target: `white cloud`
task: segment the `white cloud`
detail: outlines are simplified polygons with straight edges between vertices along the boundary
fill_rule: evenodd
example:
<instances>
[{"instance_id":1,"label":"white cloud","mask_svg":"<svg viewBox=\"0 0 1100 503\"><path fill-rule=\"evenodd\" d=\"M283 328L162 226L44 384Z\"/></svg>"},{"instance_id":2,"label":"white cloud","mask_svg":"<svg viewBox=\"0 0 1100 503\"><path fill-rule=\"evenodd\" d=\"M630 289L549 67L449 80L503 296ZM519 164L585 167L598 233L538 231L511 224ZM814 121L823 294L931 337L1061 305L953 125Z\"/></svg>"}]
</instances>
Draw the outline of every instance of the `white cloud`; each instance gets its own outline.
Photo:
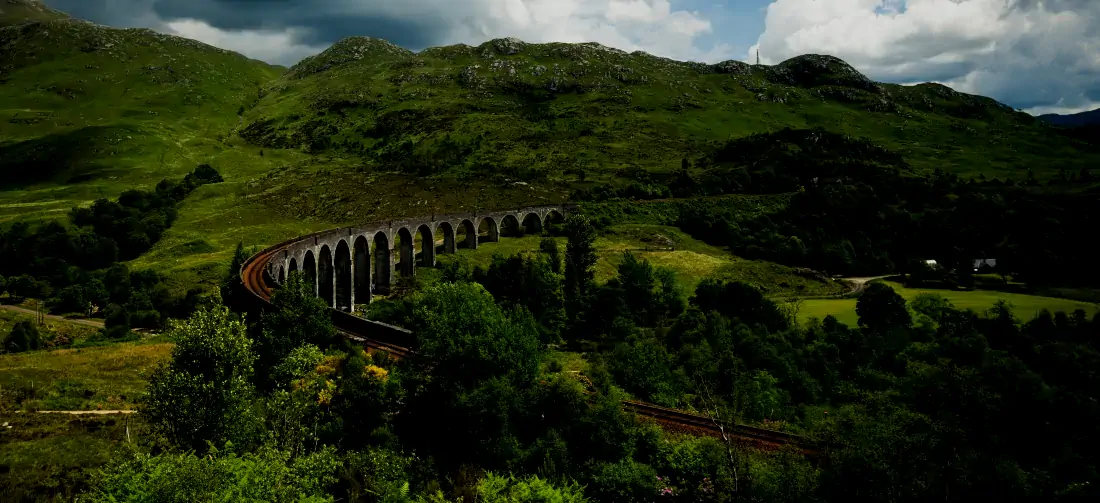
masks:
<instances>
[{"instance_id":1,"label":"white cloud","mask_svg":"<svg viewBox=\"0 0 1100 503\"><path fill-rule=\"evenodd\" d=\"M323 51L325 47L310 46L294 42L302 30L297 28L287 28L280 31L251 30L227 31L213 27L204 21L184 19L164 23L165 28L175 35L200 41L213 46L237 52L257 60L279 63L295 62L303 58Z\"/></svg>"},{"instance_id":2,"label":"white cloud","mask_svg":"<svg viewBox=\"0 0 1100 503\"><path fill-rule=\"evenodd\" d=\"M454 22L448 24L444 43L458 43L477 44L488 39L511 36L530 42L594 42L628 51L639 50L677 59L715 61L732 57L729 46L721 44L703 49L697 46L697 38L711 32L713 28L709 22L697 13L674 9L668 0L481 0L464 3L418 0L435 9L454 10Z\"/></svg>"},{"instance_id":3,"label":"white cloud","mask_svg":"<svg viewBox=\"0 0 1100 503\"><path fill-rule=\"evenodd\" d=\"M675 9L668 0L402 0L329 0L312 5L300 13L283 10L269 13L284 26L319 26L315 34L324 37L325 26L336 20L364 20L364 31L356 34L372 36L368 27L387 20L414 24L429 32L435 46L462 43L476 45L493 38L515 37L528 42L595 42L628 51L640 50L671 58L714 62L733 57L732 48L726 43L700 48L697 39L712 32L712 24L698 13ZM238 51L255 58L291 65L302 54L316 52L313 47L293 44L297 34L291 28L281 33L246 30L222 31L205 22L188 19L167 23L177 32L211 44ZM188 12L184 4L174 8L179 12ZM207 11L196 8L195 15Z\"/></svg>"},{"instance_id":4,"label":"white cloud","mask_svg":"<svg viewBox=\"0 0 1100 503\"><path fill-rule=\"evenodd\" d=\"M1100 39L1094 35L1100 30L1100 2L1053 2L1011 2L1002 0L777 0L768 5L765 30L748 54L753 58L759 48L762 62L773 63L804 53L830 54L845 60L874 79L893 82L940 81L964 92L986 95L1030 109L1057 107L1064 110L1086 109L1100 101Z\"/></svg>"}]
</instances>

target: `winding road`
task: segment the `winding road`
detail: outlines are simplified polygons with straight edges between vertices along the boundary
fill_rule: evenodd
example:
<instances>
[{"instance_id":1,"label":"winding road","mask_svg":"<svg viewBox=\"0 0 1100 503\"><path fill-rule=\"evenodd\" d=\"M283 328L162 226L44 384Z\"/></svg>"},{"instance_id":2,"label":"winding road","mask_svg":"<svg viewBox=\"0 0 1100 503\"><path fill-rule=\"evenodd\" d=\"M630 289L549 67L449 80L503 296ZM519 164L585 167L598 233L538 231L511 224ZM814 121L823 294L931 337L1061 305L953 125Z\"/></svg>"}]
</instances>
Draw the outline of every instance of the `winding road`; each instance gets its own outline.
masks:
<instances>
[{"instance_id":1,"label":"winding road","mask_svg":"<svg viewBox=\"0 0 1100 503\"><path fill-rule=\"evenodd\" d=\"M724 424L709 417L666 408L640 401L623 401L623 408L656 422L666 429L689 434L728 438L739 443L765 449L775 449L791 444L808 456L819 455L819 449L807 439L788 433L738 424ZM341 334L370 348L385 351L398 358L405 357L415 352L409 347L415 342L414 334L406 330L363 319L336 309L330 309L334 324ZM278 254L299 242L315 239L329 230L288 240L268 248L252 256L242 265L240 273L243 286L250 294L251 310L260 312L270 305L274 281L268 271L269 262ZM387 334L384 341L374 334ZM384 331L375 329L384 325Z\"/></svg>"},{"instance_id":2,"label":"winding road","mask_svg":"<svg viewBox=\"0 0 1100 503\"><path fill-rule=\"evenodd\" d=\"M46 314L41 315L48 320L75 324L99 328L104 328L104 322L81 318L68 318L56 315ZM0 309L32 316L37 315L34 310L19 306L4 304L0 304Z\"/></svg>"}]
</instances>

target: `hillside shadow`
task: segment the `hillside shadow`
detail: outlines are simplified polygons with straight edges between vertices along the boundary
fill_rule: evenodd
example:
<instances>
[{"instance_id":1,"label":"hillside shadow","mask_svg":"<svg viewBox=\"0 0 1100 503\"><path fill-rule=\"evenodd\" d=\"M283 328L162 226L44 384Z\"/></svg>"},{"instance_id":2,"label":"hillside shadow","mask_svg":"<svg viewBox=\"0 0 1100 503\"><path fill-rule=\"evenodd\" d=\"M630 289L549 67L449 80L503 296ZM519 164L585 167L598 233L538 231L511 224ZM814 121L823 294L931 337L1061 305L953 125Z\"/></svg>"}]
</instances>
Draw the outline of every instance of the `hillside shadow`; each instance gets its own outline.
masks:
<instances>
[{"instance_id":1,"label":"hillside shadow","mask_svg":"<svg viewBox=\"0 0 1100 503\"><path fill-rule=\"evenodd\" d=\"M107 126L89 126L28 140L0 143L0 190L19 190L34 184L49 181L69 183L79 183L99 178L107 167L96 161L113 146L117 144L128 135L133 135L138 133L128 128Z\"/></svg>"}]
</instances>

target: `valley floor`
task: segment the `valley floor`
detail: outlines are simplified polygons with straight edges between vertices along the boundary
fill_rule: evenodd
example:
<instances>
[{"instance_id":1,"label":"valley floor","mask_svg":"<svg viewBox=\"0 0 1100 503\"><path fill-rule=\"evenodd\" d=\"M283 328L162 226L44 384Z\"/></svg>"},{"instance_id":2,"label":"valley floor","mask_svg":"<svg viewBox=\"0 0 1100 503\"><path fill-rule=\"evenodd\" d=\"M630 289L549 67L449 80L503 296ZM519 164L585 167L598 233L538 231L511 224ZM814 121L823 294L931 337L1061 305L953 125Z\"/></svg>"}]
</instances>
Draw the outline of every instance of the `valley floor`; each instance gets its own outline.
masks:
<instances>
[{"instance_id":1,"label":"valley floor","mask_svg":"<svg viewBox=\"0 0 1100 503\"><path fill-rule=\"evenodd\" d=\"M898 283L888 282L886 283L905 299L910 300L922 293L932 293L940 295L949 301L958 309L971 309L977 312L983 312L993 306L997 301L1004 300L1012 305L1014 314L1022 320L1028 320L1045 308L1053 313L1059 311L1070 313L1077 309L1083 309L1090 317L1100 311L1100 305L1067 299L988 290L959 291L955 290L919 288L908 288ZM857 298L839 298L837 299L801 299L798 314L799 320L806 321L812 318L822 319L830 314L849 326L857 326L858 318L855 310Z\"/></svg>"}]
</instances>

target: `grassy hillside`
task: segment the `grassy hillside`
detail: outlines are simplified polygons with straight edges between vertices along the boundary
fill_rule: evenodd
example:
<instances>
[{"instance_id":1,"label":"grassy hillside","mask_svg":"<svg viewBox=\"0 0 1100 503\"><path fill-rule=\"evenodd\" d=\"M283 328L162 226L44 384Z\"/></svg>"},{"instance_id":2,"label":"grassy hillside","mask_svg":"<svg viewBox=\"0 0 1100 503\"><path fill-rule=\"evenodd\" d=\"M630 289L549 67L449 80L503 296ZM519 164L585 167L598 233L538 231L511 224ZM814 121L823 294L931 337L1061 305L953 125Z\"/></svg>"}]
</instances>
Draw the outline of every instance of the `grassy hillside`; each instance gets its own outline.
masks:
<instances>
[{"instance_id":1,"label":"grassy hillside","mask_svg":"<svg viewBox=\"0 0 1100 503\"><path fill-rule=\"evenodd\" d=\"M730 61L712 65L681 62L589 44L528 44L512 39L494 40L476 47L461 45L411 52L377 39L349 38L287 70L190 40L142 30L118 30L72 19L33 0L0 0L0 222L62 218L71 207L182 175L201 163L213 164L227 181L197 190L179 207L180 217L151 251L132 265L179 273L182 282L216 278L237 241L261 246L307 232L348 223L449 211L507 207L567 200L574 189L595 187L608 179L637 180L642 171L675 171L684 159L703 160L727 139L787 127L817 127L867 138L897 153L917 171L939 167L964 174L1023 178L1029 166L1040 176L1096 163L1100 155L1078 140L1050 132L1047 125L987 98L957 93L940 85L900 86L874 83L835 57L807 55L771 67Z\"/></svg>"},{"instance_id":2,"label":"grassy hillside","mask_svg":"<svg viewBox=\"0 0 1100 503\"><path fill-rule=\"evenodd\" d=\"M811 272L764 261L745 260L717 247L709 245L691 237L676 227L650 224L624 224L610 227L595 242L598 258L594 278L601 284L615 277L624 252L628 252L657 266L670 269L677 273L677 281L687 296L691 296L699 282L706 277L717 277L745 282L761 288L767 295L774 297L839 295L851 290L848 285ZM534 235L515 238L502 238L499 242L481 244L477 250L461 249L454 255L440 255L436 258L442 265L456 261L468 267L489 267L494 254L509 256L519 253L537 253L542 236ZM434 282L442 274L430 269L417 269L425 285ZM559 248L565 250L566 238L558 237ZM413 247L419 252L420 248L418 244Z\"/></svg>"},{"instance_id":3,"label":"grassy hillside","mask_svg":"<svg viewBox=\"0 0 1100 503\"><path fill-rule=\"evenodd\" d=\"M342 40L321 54L302 61L265 89L264 94L246 113L238 134L254 144L361 158L366 166L425 175L438 173L491 175L528 181L579 180L629 174L628 169L667 170L680 167L681 158L699 156L712 142L787 127L816 127L868 138L904 156L916 168L1022 179L1028 166L1037 170L1076 169L1095 159L1095 154L1083 155L1070 139L1050 133L1046 124L988 98L963 94L940 85L899 86L872 82L840 59L807 54L770 67L729 61L713 65L672 61L638 52L627 53L595 44L528 44L512 39L493 40L476 47L460 45L411 52L378 39L357 37Z\"/></svg>"},{"instance_id":4,"label":"grassy hillside","mask_svg":"<svg viewBox=\"0 0 1100 503\"><path fill-rule=\"evenodd\" d=\"M70 18L30 0L4 0L0 17L0 165L3 212L0 218L25 217L28 213L49 217L57 210L100 196L110 197L126 189L149 184L190 171L198 163L216 161L233 148L221 141L238 119L236 111L256 95L260 86L279 74L273 66L197 42L140 29L113 29Z\"/></svg>"},{"instance_id":5,"label":"grassy hillside","mask_svg":"<svg viewBox=\"0 0 1100 503\"><path fill-rule=\"evenodd\" d=\"M0 26L4 26L34 21L48 21L68 18L69 16L64 13L51 8L43 4L37 0L0 0Z\"/></svg>"}]
</instances>

